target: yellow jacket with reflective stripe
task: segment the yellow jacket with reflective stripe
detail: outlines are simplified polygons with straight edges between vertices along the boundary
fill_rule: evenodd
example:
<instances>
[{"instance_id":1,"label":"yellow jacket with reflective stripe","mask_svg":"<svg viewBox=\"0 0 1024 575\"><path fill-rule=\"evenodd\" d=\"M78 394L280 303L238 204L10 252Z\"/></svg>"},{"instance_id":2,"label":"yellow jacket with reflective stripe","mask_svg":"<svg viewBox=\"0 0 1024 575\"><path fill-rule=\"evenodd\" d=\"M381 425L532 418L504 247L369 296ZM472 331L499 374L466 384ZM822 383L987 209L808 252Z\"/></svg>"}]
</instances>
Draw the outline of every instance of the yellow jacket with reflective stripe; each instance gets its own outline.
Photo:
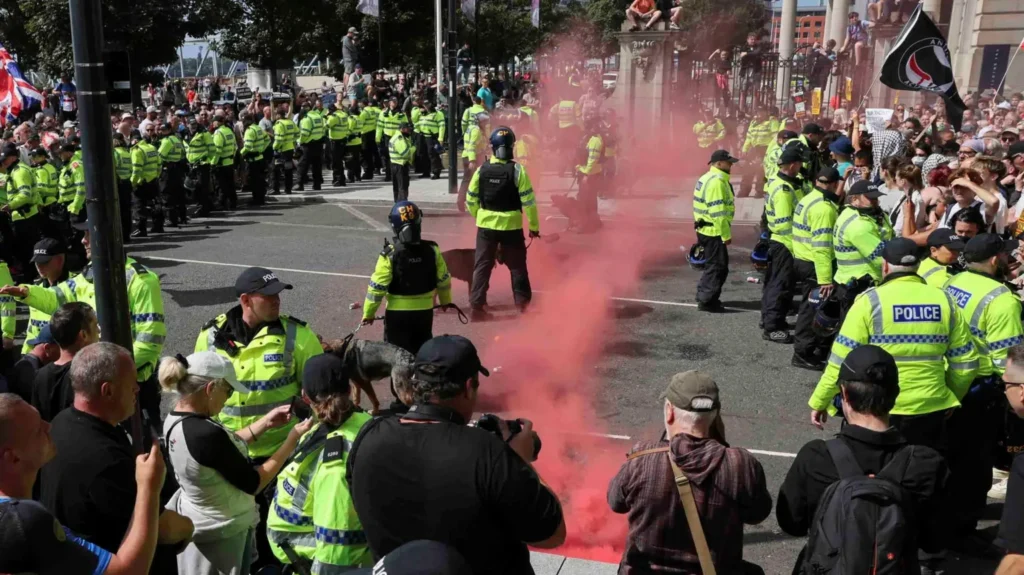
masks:
<instances>
[{"instance_id":1,"label":"yellow jacket with reflective stripe","mask_svg":"<svg viewBox=\"0 0 1024 575\"><path fill-rule=\"evenodd\" d=\"M216 160L212 136L205 127L201 126L196 134L191 137L188 143L186 154L187 161L191 164L199 165L202 164L213 164Z\"/></svg>"},{"instance_id":2,"label":"yellow jacket with reflective stripe","mask_svg":"<svg viewBox=\"0 0 1024 575\"><path fill-rule=\"evenodd\" d=\"M587 154L587 160L586 165L577 167L581 174L588 175L596 175L600 174L602 170L602 166L600 162L603 155L604 143L600 134L596 134L590 137L586 146Z\"/></svg>"},{"instance_id":3,"label":"yellow jacket with reflective stripe","mask_svg":"<svg viewBox=\"0 0 1024 575\"><path fill-rule=\"evenodd\" d=\"M45 163L32 169L35 178L36 192L42 206L47 206L56 202L58 197L58 181L59 177L56 169L51 163Z\"/></svg>"},{"instance_id":4,"label":"yellow jacket with reflective stripe","mask_svg":"<svg viewBox=\"0 0 1024 575\"><path fill-rule=\"evenodd\" d=\"M241 151L242 159L248 161L253 162L257 162L262 160L264 156L263 152L270 143L269 135L257 124L251 124L245 131L243 135L243 145Z\"/></svg>"},{"instance_id":5,"label":"yellow jacket with reflective stripe","mask_svg":"<svg viewBox=\"0 0 1024 575\"><path fill-rule=\"evenodd\" d=\"M116 177L119 180L130 180L132 167L131 160L131 154L130 149L120 146L114 148L115 167Z\"/></svg>"},{"instance_id":6,"label":"yellow jacket with reflective stripe","mask_svg":"<svg viewBox=\"0 0 1024 575\"><path fill-rule=\"evenodd\" d=\"M369 414L354 411L342 425L328 435L321 463L313 478L311 492L313 503L313 521L316 544L312 573L324 575L343 572L347 567L370 567L373 560L361 522L356 512L349 489L346 472L346 465L351 446L362 427L372 419Z\"/></svg>"},{"instance_id":7,"label":"yellow jacket with reflective stripe","mask_svg":"<svg viewBox=\"0 0 1024 575\"><path fill-rule=\"evenodd\" d=\"M1002 375L1005 371L1009 348L1024 342L1024 329L1021 322L1021 303L1016 294L1001 282L985 274L971 270L967 270L950 278L945 285L945 290L957 306L957 311L967 323L975 345L981 357L978 376Z\"/></svg>"},{"instance_id":8,"label":"yellow jacket with reflective stripe","mask_svg":"<svg viewBox=\"0 0 1024 575\"><path fill-rule=\"evenodd\" d=\"M893 355L898 366L900 392L891 413L897 415L921 415L957 407L979 370L979 356L966 322L947 293L928 285L914 273L900 273L889 275L882 284L858 296L848 313L836 338L825 370L809 402L813 410L833 410L832 399L839 392L838 381L839 368L849 352L861 345L877 345Z\"/></svg>"},{"instance_id":9,"label":"yellow jacket with reflective stripe","mask_svg":"<svg viewBox=\"0 0 1024 575\"><path fill-rule=\"evenodd\" d=\"M13 169L8 169L7 188L7 204L11 209L11 217L13 221L17 221L30 218L37 214L40 201L36 187L33 169L20 162L14 164Z\"/></svg>"},{"instance_id":10,"label":"yellow jacket with reflective stripe","mask_svg":"<svg viewBox=\"0 0 1024 575\"><path fill-rule=\"evenodd\" d=\"M794 210L793 233L793 255L798 259L814 263L817 285L832 284L834 272L833 232L838 215L838 198L830 193L827 199L820 189L815 188L799 202Z\"/></svg>"},{"instance_id":11,"label":"yellow jacket with reflective stripe","mask_svg":"<svg viewBox=\"0 0 1024 575\"><path fill-rule=\"evenodd\" d=\"M156 148L151 144L145 141L141 141L131 149L132 167L131 182L133 186L137 187L143 183L155 181L159 176L161 165L160 157Z\"/></svg>"},{"instance_id":12,"label":"yellow jacket with reflective stripe","mask_svg":"<svg viewBox=\"0 0 1024 575\"><path fill-rule=\"evenodd\" d=\"M377 123L376 130L376 142L380 144L385 136L390 139L398 130L399 124L403 121L409 122L407 116L397 108L393 111L388 108L380 112Z\"/></svg>"},{"instance_id":13,"label":"yellow jacket with reflective stripe","mask_svg":"<svg viewBox=\"0 0 1024 575\"><path fill-rule=\"evenodd\" d=\"M796 204L803 198L803 191L798 180L792 179L787 180L785 174L779 174L768 186L766 192L766 213L768 229L771 233L771 240L781 243L793 254L793 215Z\"/></svg>"},{"instance_id":14,"label":"yellow jacket with reflective stripe","mask_svg":"<svg viewBox=\"0 0 1024 575\"><path fill-rule=\"evenodd\" d=\"M130 257L125 260L125 268L128 302L133 338L133 352L139 381L145 381L153 372L159 360L166 337L165 318L159 276ZM44 287L40 285L27 285L28 293L23 300L25 304L46 314L52 314L65 303L78 301L83 302L96 309L95 288L93 281L93 269L90 263L81 273L52 287Z\"/></svg>"},{"instance_id":15,"label":"yellow jacket with reflective stripe","mask_svg":"<svg viewBox=\"0 0 1024 575\"><path fill-rule=\"evenodd\" d=\"M281 543L288 543L299 557L312 561L316 545L313 522L313 499L310 495L312 481L322 459L325 442L332 429L329 425L321 422L314 425L299 441L288 463L282 470L277 479L275 495L269 509L267 520L267 536L270 548L277 559L286 565L292 561L281 548Z\"/></svg>"},{"instance_id":16,"label":"yellow jacket with reflective stripe","mask_svg":"<svg viewBox=\"0 0 1024 575\"><path fill-rule=\"evenodd\" d=\"M556 116L558 121L558 127L561 129L573 127L577 124L577 118L580 112L577 102L570 100L562 100L550 109L549 115Z\"/></svg>"},{"instance_id":17,"label":"yellow jacket with reflective stripe","mask_svg":"<svg viewBox=\"0 0 1024 575\"><path fill-rule=\"evenodd\" d=\"M347 141L351 135L350 128L349 117L348 113L343 110L338 110L327 116L326 122L329 139L333 141L342 140Z\"/></svg>"},{"instance_id":18,"label":"yellow jacket with reflective stripe","mask_svg":"<svg viewBox=\"0 0 1024 575\"><path fill-rule=\"evenodd\" d=\"M444 113L438 110L432 113L425 113L421 114L416 124L416 126L419 132L426 135L433 135L437 136L439 141L444 141L446 133L446 121Z\"/></svg>"},{"instance_id":19,"label":"yellow jacket with reflective stripe","mask_svg":"<svg viewBox=\"0 0 1024 575\"><path fill-rule=\"evenodd\" d=\"M85 183L84 166L81 155L81 151L76 151L68 163L63 166L59 179L58 188L58 202L67 207L73 214L78 214L85 201Z\"/></svg>"},{"instance_id":20,"label":"yellow jacket with reflective stripe","mask_svg":"<svg viewBox=\"0 0 1024 575\"><path fill-rule=\"evenodd\" d=\"M411 137L407 137L398 130L388 141L389 158L392 163L401 165L412 164L414 156L416 152L416 147Z\"/></svg>"},{"instance_id":21,"label":"yellow jacket with reflective stripe","mask_svg":"<svg viewBox=\"0 0 1024 575\"><path fill-rule=\"evenodd\" d=\"M179 137L173 134L161 139L160 146L158 150L162 163L177 163L184 159L185 155L185 146Z\"/></svg>"},{"instance_id":22,"label":"yellow jacket with reflective stripe","mask_svg":"<svg viewBox=\"0 0 1024 575\"><path fill-rule=\"evenodd\" d=\"M360 117L360 130L363 135L375 133L377 129L378 121L381 110L378 106L366 106L361 110Z\"/></svg>"},{"instance_id":23,"label":"yellow jacket with reflective stripe","mask_svg":"<svg viewBox=\"0 0 1024 575\"><path fill-rule=\"evenodd\" d=\"M286 118L275 121L273 128L274 134L273 147L273 151L278 152L285 152L294 150L300 131L292 120Z\"/></svg>"},{"instance_id":24,"label":"yellow jacket with reflective stripe","mask_svg":"<svg viewBox=\"0 0 1024 575\"><path fill-rule=\"evenodd\" d=\"M241 314L241 306L237 306L207 323L197 338L194 351L214 351L229 359L234 366L237 379L249 389L249 393L235 393L229 397L217 419L228 429L239 432L277 407L290 404L293 398L299 396L302 371L307 359L323 352L316 334L300 320L282 314L278 321L264 325L248 344L218 338L218 332L223 329L228 320L228 315ZM249 446L249 456L254 458L270 456L279 448L297 421L293 419L281 428L266 430Z\"/></svg>"},{"instance_id":25,"label":"yellow jacket with reflective stripe","mask_svg":"<svg viewBox=\"0 0 1024 575\"><path fill-rule=\"evenodd\" d=\"M24 355L30 352L33 347L28 343L36 337L44 326L49 325L51 314L29 306L29 321L26 328L24 341L22 349L22 354ZM5 316L7 300L10 302L11 332L13 334L14 326L14 319L15 301L13 297L9 296L0 296L0 314L6 322L7 316ZM50 288L53 286L44 278L40 278L35 283L39 286L45 288ZM0 283L6 281L2 275L6 269L6 263L0 269ZM3 337L7 337L6 324ZM12 281L2 285L14 285ZM66 279L68 273L64 272L63 274ZM9 280L9 271L7 272Z\"/></svg>"},{"instance_id":26,"label":"yellow jacket with reflective stripe","mask_svg":"<svg viewBox=\"0 0 1024 575\"><path fill-rule=\"evenodd\" d=\"M699 234L711 237L720 237L724 241L731 241L731 223L735 213L733 188L730 182L730 174L712 166L698 181L695 187L693 203L693 211L695 223L706 222L710 224L696 229Z\"/></svg>"},{"instance_id":27,"label":"yellow jacket with reflective stripe","mask_svg":"<svg viewBox=\"0 0 1024 575\"><path fill-rule=\"evenodd\" d=\"M325 120L323 115L319 110L315 109L308 112L307 117L312 121L311 136L311 141L317 141L323 139L325 132Z\"/></svg>"},{"instance_id":28,"label":"yellow jacket with reflective stripe","mask_svg":"<svg viewBox=\"0 0 1024 575\"><path fill-rule=\"evenodd\" d=\"M393 311L418 311L432 309L435 292L440 305L451 303L451 276L438 246L434 243L435 263L437 285L435 289L422 294L412 295L404 295L390 294L388 290L393 278L393 258L394 246L387 242L379 254L374 271L370 279L363 308L363 319L369 319L374 317L382 302L387 299L387 309Z\"/></svg>"},{"instance_id":29,"label":"yellow jacket with reflective stripe","mask_svg":"<svg viewBox=\"0 0 1024 575\"><path fill-rule=\"evenodd\" d=\"M480 113L486 113L487 111L485 107L481 105L474 104L466 109L463 114L461 121L461 131L465 134L470 124L476 123L474 116Z\"/></svg>"},{"instance_id":30,"label":"yellow jacket with reflective stripe","mask_svg":"<svg viewBox=\"0 0 1024 575\"><path fill-rule=\"evenodd\" d=\"M725 127L721 120L716 118L714 122L708 123L701 121L693 125L693 132L697 135L698 145L702 148L708 148L713 144L724 139L726 134Z\"/></svg>"},{"instance_id":31,"label":"yellow jacket with reflective stripe","mask_svg":"<svg viewBox=\"0 0 1024 575\"><path fill-rule=\"evenodd\" d=\"M217 158L216 166L233 166L235 156L237 149L237 139L232 129L226 125L222 125L213 132L213 147L216 152Z\"/></svg>"},{"instance_id":32,"label":"yellow jacket with reflective stripe","mask_svg":"<svg viewBox=\"0 0 1024 575\"><path fill-rule=\"evenodd\" d=\"M525 168L517 163L516 170L517 187L522 207L522 211L501 212L488 210L480 206L479 191L480 170L476 171L471 179L467 193L466 206L475 219L478 228L498 230L519 230L523 227L522 218L524 212L527 217L530 231L539 232L539 216L532 184ZM495 164L503 164L508 162L491 156L490 163Z\"/></svg>"},{"instance_id":33,"label":"yellow jacket with reflective stripe","mask_svg":"<svg viewBox=\"0 0 1024 575\"><path fill-rule=\"evenodd\" d=\"M3 338L10 339L14 339L16 331L16 304L14 296L0 296L0 328ZM0 287L15 285L7 263L0 261ZM26 347L29 340L29 331L26 334ZM34 311L30 309L30 322L29 329L31 331L31 312ZM29 353L23 348L23 355ZM36 331L37 334L41 326Z\"/></svg>"},{"instance_id":34,"label":"yellow jacket with reflective stripe","mask_svg":"<svg viewBox=\"0 0 1024 575\"><path fill-rule=\"evenodd\" d=\"M468 129L464 132L462 157L474 162L483 160L487 150L488 143L483 134L483 129L475 124L471 124Z\"/></svg>"},{"instance_id":35,"label":"yellow jacket with reflective stripe","mask_svg":"<svg viewBox=\"0 0 1024 575\"><path fill-rule=\"evenodd\" d=\"M748 128L745 141L742 147L742 152L747 153L751 148L758 147L763 147L767 148L777 137L776 122L770 118L760 122L753 120L751 121Z\"/></svg>"},{"instance_id":36,"label":"yellow jacket with reflective stripe","mask_svg":"<svg viewBox=\"0 0 1024 575\"><path fill-rule=\"evenodd\" d=\"M893 231L887 217L876 218L859 213L855 208L847 207L837 217L833 239L833 246L838 268L834 277L836 284L845 285L850 281L869 276L876 282L881 281L882 251L885 243L893 238Z\"/></svg>"},{"instance_id":37,"label":"yellow jacket with reflective stripe","mask_svg":"<svg viewBox=\"0 0 1024 575\"><path fill-rule=\"evenodd\" d=\"M919 265L917 273L929 285L944 289L948 280L952 277L949 273L947 266L940 264L930 257L922 261Z\"/></svg>"}]
</instances>

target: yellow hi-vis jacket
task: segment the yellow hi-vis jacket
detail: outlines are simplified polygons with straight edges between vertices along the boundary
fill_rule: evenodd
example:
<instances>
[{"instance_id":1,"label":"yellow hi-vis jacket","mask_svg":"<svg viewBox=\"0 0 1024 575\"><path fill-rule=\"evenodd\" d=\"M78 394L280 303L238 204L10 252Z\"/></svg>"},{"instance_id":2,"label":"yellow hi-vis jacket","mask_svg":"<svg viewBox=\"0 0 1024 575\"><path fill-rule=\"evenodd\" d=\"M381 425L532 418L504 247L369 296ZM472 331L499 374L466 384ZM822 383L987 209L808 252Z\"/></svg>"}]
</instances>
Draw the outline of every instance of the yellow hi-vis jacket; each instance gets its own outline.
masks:
<instances>
[{"instance_id":1,"label":"yellow hi-vis jacket","mask_svg":"<svg viewBox=\"0 0 1024 575\"><path fill-rule=\"evenodd\" d=\"M721 237L723 242L731 240L731 223L735 214L734 199L734 193L730 180L730 174L712 166L698 181L695 187L693 205L694 220L698 226L697 232L702 235L710 237ZM701 223L710 224L701 226Z\"/></svg>"}]
</instances>

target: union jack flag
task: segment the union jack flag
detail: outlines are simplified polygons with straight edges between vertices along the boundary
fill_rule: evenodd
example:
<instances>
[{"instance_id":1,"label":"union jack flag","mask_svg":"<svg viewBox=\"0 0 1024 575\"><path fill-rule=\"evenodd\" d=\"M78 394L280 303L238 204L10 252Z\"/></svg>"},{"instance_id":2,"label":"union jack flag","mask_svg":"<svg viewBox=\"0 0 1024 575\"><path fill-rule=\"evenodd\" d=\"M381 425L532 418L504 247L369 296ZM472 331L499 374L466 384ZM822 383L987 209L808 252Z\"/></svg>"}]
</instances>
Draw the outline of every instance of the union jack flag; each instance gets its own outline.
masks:
<instances>
[{"instance_id":1,"label":"union jack flag","mask_svg":"<svg viewBox=\"0 0 1024 575\"><path fill-rule=\"evenodd\" d=\"M22 111L43 102L43 96L35 87L24 78L17 64L8 51L0 43L0 127L6 126L7 122L14 121Z\"/></svg>"}]
</instances>

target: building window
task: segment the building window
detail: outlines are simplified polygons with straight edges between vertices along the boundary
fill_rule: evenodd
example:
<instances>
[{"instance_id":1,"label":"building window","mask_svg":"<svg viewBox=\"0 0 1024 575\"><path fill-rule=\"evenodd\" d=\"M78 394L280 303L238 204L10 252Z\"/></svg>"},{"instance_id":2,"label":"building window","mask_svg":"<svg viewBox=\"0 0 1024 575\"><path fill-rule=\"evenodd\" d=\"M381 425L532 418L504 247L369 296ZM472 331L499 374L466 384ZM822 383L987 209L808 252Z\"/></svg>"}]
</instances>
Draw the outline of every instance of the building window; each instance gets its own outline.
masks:
<instances>
[{"instance_id":1,"label":"building window","mask_svg":"<svg viewBox=\"0 0 1024 575\"><path fill-rule=\"evenodd\" d=\"M802 35L802 38L808 38L809 36L810 35L806 32L805 31Z\"/></svg>"},{"instance_id":2,"label":"building window","mask_svg":"<svg viewBox=\"0 0 1024 575\"><path fill-rule=\"evenodd\" d=\"M814 35L815 38L819 38L821 37L821 33L819 32L815 32Z\"/></svg>"}]
</instances>

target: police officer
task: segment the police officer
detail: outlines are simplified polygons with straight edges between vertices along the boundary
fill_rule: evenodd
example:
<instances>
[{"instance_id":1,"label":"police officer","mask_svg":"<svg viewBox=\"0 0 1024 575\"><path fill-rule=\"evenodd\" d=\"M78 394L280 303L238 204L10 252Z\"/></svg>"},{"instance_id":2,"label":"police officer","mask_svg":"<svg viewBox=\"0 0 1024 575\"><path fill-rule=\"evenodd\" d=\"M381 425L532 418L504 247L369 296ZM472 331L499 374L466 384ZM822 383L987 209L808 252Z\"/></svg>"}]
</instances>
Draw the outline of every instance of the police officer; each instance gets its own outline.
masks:
<instances>
[{"instance_id":1,"label":"police officer","mask_svg":"<svg viewBox=\"0 0 1024 575\"><path fill-rule=\"evenodd\" d=\"M132 195L131 176L131 153L122 134L118 132L113 132L113 147L115 163L115 172L117 183L117 189L120 211L122 231L122 238L124 243L129 243L132 229L131 204ZM50 214L55 226L60 226L59 222L64 218L58 204L51 206Z\"/></svg>"},{"instance_id":2,"label":"police officer","mask_svg":"<svg viewBox=\"0 0 1024 575\"><path fill-rule=\"evenodd\" d=\"M819 302L829 299L834 289L833 277L834 265L833 233L842 200L840 189L841 179L837 170L827 166L818 173L814 190L797 203L793 218L793 251L796 280L803 283L803 297L794 331L794 353L790 364L796 367L818 371L824 370L826 358L832 339L818 336L813 332L813 321L818 306L807 298L813 289L817 287Z\"/></svg>"},{"instance_id":3,"label":"police officer","mask_svg":"<svg viewBox=\"0 0 1024 575\"><path fill-rule=\"evenodd\" d=\"M67 243L69 248L73 250L78 242L74 242L75 232L70 226L71 221L79 219L77 215L84 206L85 192L85 175L81 152L73 143L67 143L62 145L58 153L62 166L58 179L58 201L52 210L57 213L57 219L62 239ZM132 211L129 207L127 214L129 227L126 241L130 239ZM127 202L131 205L134 197L129 193ZM78 210L75 214L71 213L72 208ZM130 161L131 152L128 152ZM131 172L129 166L129 178ZM129 180L129 190L131 185Z\"/></svg>"},{"instance_id":4,"label":"police officer","mask_svg":"<svg viewBox=\"0 0 1024 575\"><path fill-rule=\"evenodd\" d=\"M5 145L0 156L4 172L6 173L6 203L0 207L0 211L10 214L15 242L14 248L22 268L22 273L34 278L35 273L30 262L33 246L40 237L38 211L39 200L35 182L35 178L31 167L20 162L20 153L12 144Z\"/></svg>"},{"instance_id":5,"label":"police officer","mask_svg":"<svg viewBox=\"0 0 1024 575\"><path fill-rule=\"evenodd\" d=\"M795 150L787 150L780 156L778 173L766 188L766 208L767 226L770 236L768 252L769 260L765 274L761 308L762 315L763 339L776 343L787 344L793 341L787 329L786 316L792 303L794 286L793 233L794 206L803 198L802 183L799 177L803 156Z\"/></svg>"},{"instance_id":6,"label":"police officer","mask_svg":"<svg viewBox=\"0 0 1024 575\"><path fill-rule=\"evenodd\" d=\"M33 283L43 288L50 289L65 281L69 278L67 251L65 242L54 238L44 237L33 246L32 262L35 266L40 278ZM22 348L22 354L26 355L33 349L29 342L35 339L43 327L49 325L51 314L35 308L29 307L29 319ZM4 337L12 337L7 335L6 323L10 312L11 334L14 330L15 304L12 296L0 296L0 315L4 324ZM0 271L0 281L4 281L3 271ZM14 285L11 280L3 285ZM9 271L7 276L9 280Z\"/></svg>"},{"instance_id":7,"label":"police officer","mask_svg":"<svg viewBox=\"0 0 1024 575\"><path fill-rule=\"evenodd\" d=\"M441 142L445 142L446 128L445 114L440 111L435 111L434 104L431 100L425 100L424 105L424 110L419 119L418 126L421 136L421 141L428 158L425 168L421 173L422 177L429 177L433 180L439 179L442 168L441 156L440 152L442 148Z\"/></svg>"},{"instance_id":8,"label":"police officer","mask_svg":"<svg viewBox=\"0 0 1024 575\"><path fill-rule=\"evenodd\" d=\"M432 338L433 304L435 293L441 306L451 305L451 277L437 243L421 239L422 213L414 203L404 200L395 203L389 215L389 220L395 233L394 243L386 241L377 261L375 269L371 277L363 309L362 325L372 325L378 308L386 297L388 302L385 314L384 340L415 354L423 343Z\"/></svg>"},{"instance_id":9,"label":"police officer","mask_svg":"<svg viewBox=\"0 0 1024 575\"><path fill-rule=\"evenodd\" d=\"M52 218L58 195L58 182L59 176L57 170L48 160L48 154L44 148L36 148L29 152L35 184L36 194L39 199L39 221L40 231L43 236L53 238L61 238L57 224Z\"/></svg>"},{"instance_id":10,"label":"police officer","mask_svg":"<svg viewBox=\"0 0 1024 575\"><path fill-rule=\"evenodd\" d=\"M604 152L604 145L598 117L593 114L588 114L583 123L583 148L581 152L581 158L585 154L586 159L584 165L576 165L575 170L579 183L579 191L577 199L577 204L581 221L578 230L583 233L596 231L602 226L598 213L598 196L601 183L602 163Z\"/></svg>"},{"instance_id":11,"label":"police officer","mask_svg":"<svg viewBox=\"0 0 1024 575\"><path fill-rule=\"evenodd\" d=\"M411 125L408 121L402 120L398 124L398 129L388 142L388 154L391 164L390 171L392 178L394 202L408 200L410 179L410 167L414 160L416 153L416 145L411 136Z\"/></svg>"},{"instance_id":12,"label":"police officer","mask_svg":"<svg viewBox=\"0 0 1024 575\"><path fill-rule=\"evenodd\" d=\"M731 244L731 224L735 213L733 188L730 179L731 169L738 159L732 156L725 150L717 150L712 155L709 162L710 168L698 181L695 187L693 203L694 222L698 245L703 248L706 260L706 265L697 287L697 297L698 310L715 313L725 311L720 302L721 291L727 277L729 260L727 246Z\"/></svg>"},{"instance_id":13,"label":"police officer","mask_svg":"<svg viewBox=\"0 0 1024 575\"><path fill-rule=\"evenodd\" d=\"M279 195L281 180L283 174L285 194L292 194L294 167L294 153L300 130L290 118L286 109L280 109L277 114L277 119L274 125L274 138L273 142L274 162L273 189L271 195Z\"/></svg>"},{"instance_id":14,"label":"police officer","mask_svg":"<svg viewBox=\"0 0 1024 575\"><path fill-rule=\"evenodd\" d=\"M380 112L377 123L376 132L376 140L380 154L381 161L384 167L384 171L385 181L391 181L392 177L391 172L391 162L389 154L389 144L392 137L398 132L399 124L403 121L408 122L408 118L398 107L398 103L397 98L393 97L388 100L388 107Z\"/></svg>"},{"instance_id":15,"label":"police officer","mask_svg":"<svg viewBox=\"0 0 1024 575\"><path fill-rule=\"evenodd\" d=\"M350 107L347 112L347 121L350 134L349 138L346 142L346 148L345 165L348 181L355 182L362 180L361 170L362 136L361 130L362 126L361 112L358 104L354 99Z\"/></svg>"},{"instance_id":16,"label":"police officer","mask_svg":"<svg viewBox=\"0 0 1024 575\"><path fill-rule=\"evenodd\" d=\"M878 198L884 194L870 181L858 181L846 193L847 208L838 215L833 236L833 246L837 264L837 269L834 279L839 291L838 297L844 304L844 309L848 309L856 295L882 279L882 246L894 236L890 223L878 204Z\"/></svg>"},{"instance_id":17,"label":"police officer","mask_svg":"<svg viewBox=\"0 0 1024 575\"><path fill-rule=\"evenodd\" d=\"M241 116L244 128L243 143L241 151L241 158L246 162L247 180L252 195L249 206L260 206L265 204L266 189L265 160L264 154L270 143L269 135L255 123L254 117L248 112L243 112Z\"/></svg>"},{"instance_id":18,"label":"police officer","mask_svg":"<svg viewBox=\"0 0 1024 575\"><path fill-rule=\"evenodd\" d=\"M1014 292L1003 283L1008 276L1011 253L1020 246L1018 240L1003 240L999 235L984 233L971 238L962 250L967 269L948 280L944 289L957 306L960 317L967 324L980 358L980 366L972 383L959 393L961 406L948 420L948 449L946 454L951 474L949 487L951 512L954 524L950 540L951 548L964 551L980 547L981 539L976 532L977 524L986 505L986 495L992 484L995 445L998 439L999 422L1003 419L1006 405L1001 378L1006 368L1008 348L1024 343L1024 330L1021 323L1021 302Z\"/></svg>"},{"instance_id":19,"label":"police officer","mask_svg":"<svg viewBox=\"0 0 1024 575\"><path fill-rule=\"evenodd\" d=\"M538 212L531 182L526 169L514 161L515 134L508 127L499 127L491 134L490 141L494 153L489 162L476 170L468 187L466 206L475 219L478 228L475 261L470 301L473 321L487 320L489 316L485 309L491 273L494 266L497 249L501 248L504 262L510 273L515 303L521 314L525 312L533 296L528 275L526 246L522 231L522 211L526 211L530 238L540 237Z\"/></svg>"},{"instance_id":20,"label":"police officer","mask_svg":"<svg viewBox=\"0 0 1024 575\"><path fill-rule=\"evenodd\" d=\"M213 204L212 199L211 168L214 162L214 155L212 134L194 118L191 118L188 125L189 139L186 154L186 158L190 166L190 170L194 171L196 179L196 186L193 192L193 199L198 204L199 208L195 215L201 217L207 216L212 212Z\"/></svg>"},{"instance_id":21,"label":"police officer","mask_svg":"<svg viewBox=\"0 0 1024 575\"><path fill-rule=\"evenodd\" d=\"M979 369L979 356L966 322L947 293L926 284L916 273L919 262L917 246L911 239L897 238L886 243L882 249L884 281L876 288L871 288L857 297L847 314L833 345L827 366L809 401L812 423L821 429L830 413L835 413L833 399L839 390L837 380L840 367L850 350L861 345L877 345L895 357L899 371L900 392L891 413L891 422L910 443L938 447L947 411L957 406Z\"/></svg>"},{"instance_id":22,"label":"police officer","mask_svg":"<svg viewBox=\"0 0 1024 575\"><path fill-rule=\"evenodd\" d=\"M344 479L348 450L362 426L372 419L370 415L355 409L349 398L350 382L342 360L332 354L323 354L309 359L304 366L302 381L302 399L317 416L317 421L301 439L293 455L278 477L276 493L267 518L267 537L273 554L284 564L292 564L294 557L311 563L316 558L321 565L312 572L321 572L324 566L348 566L363 563L362 553L368 553L365 542L342 540L325 536L315 537L315 533L327 534L330 530L346 532L362 530L346 488L335 482Z\"/></svg>"},{"instance_id":23,"label":"police officer","mask_svg":"<svg viewBox=\"0 0 1024 575\"><path fill-rule=\"evenodd\" d=\"M309 359L323 353L318 337L303 321L280 313L280 292L293 286L283 283L269 268L251 267L243 271L235 282L235 291L239 298L239 304L205 324L196 340L195 352L214 351L228 358L234 366L239 382L249 389L249 393L236 393L228 398L218 417L220 423L236 433L245 429L275 408L291 404L301 393L300 383L304 368ZM297 418L293 418L282 427L266 430L256 436L248 446L248 456L257 464L263 462L279 448L297 422ZM256 532L263 534L269 506L266 492L262 492L255 497L260 509L261 520ZM272 555L263 537L257 537L257 548L262 558Z\"/></svg>"},{"instance_id":24,"label":"police officer","mask_svg":"<svg viewBox=\"0 0 1024 575\"><path fill-rule=\"evenodd\" d=\"M187 217L183 184L185 172L185 151L184 144L176 134L172 132L172 125L165 122L161 127L161 139L158 151L162 166L162 172L160 178L160 186L164 204L171 227L176 227L187 222Z\"/></svg>"},{"instance_id":25,"label":"police officer","mask_svg":"<svg viewBox=\"0 0 1024 575\"><path fill-rule=\"evenodd\" d=\"M463 175L457 198L457 207L459 211L465 211L466 205L466 195L469 187L469 183L474 177L477 170L484 164L487 142L484 138L484 134L489 128L490 116L483 111L472 117L463 135L463 149L462 153Z\"/></svg>"},{"instance_id":26,"label":"police officer","mask_svg":"<svg viewBox=\"0 0 1024 575\"><path fill-rule=\"evenodd\" d=\"M950 272L950 266L957 266L957 261L965 245L965 239L957 236L951 228L937 228L928 235L927 244L930 256L922 260L917 273L930 285L935 287L944 288L951 277L956 274Z\"/></svg>"},{"instance_id":27,"label":"police officer","mask_svg":"<svg viewBox=\"0 0 1024 575\"><path fill-rule=\"evenodd\" d=\"M344 106L339 106L327 116L326 125L330 143L331 155L332 185L341 187L345 187L347 183L345 175L345 159L349 140L352 134L348 114Z\"/></svg>"},{"instance_id":28,"label":"police officer","mask_svg":"<svg viewBox=\"0 0 1024 575\"><path fill-rule=\"evenodd\" d=\"M726 134L726 130L722 120L716 117L709 108L703 108L703 119L693 125L693 133L696 135L699 148L706 149L723 140Z\"/></svg>"},{"instance_id":29,"label":"police officer","mask_svg":"<svg viewBox=\"0 0 1024 575\"><path fill-rule=\"evenodd\" d=\"M159 154L153 143L155 139L155 124L148 124L143 138L134 142L131 154L132 160L133 210L136 223L136 230L132 233L132 237L148 237L147 223L148 217L153 217L152 233L163 233L163 216L162 203L159 196L158 178L160 173L160 161ZM69 210L73 215L77 213L73 205Z\"/></svg>"},{"instance_id":30,"label":"police officer","mask_svg":"<svg viewBox=\"0 0 1024 575\"><path fill-rule=\"evenodd\" d=\"M317 113L310 110L309 104L302 104L299 123L299 142L301 149L301 155L298 162L299 180L298 191L303 191L305 185L308 181L312 180L312 189L316 191L321 189L322 179L322 148L321 141L323 134L323 122ZM312 170L312 177L308 174Z\"/></svg>"},{"instance_id":31,"label":"police officer","mask_svg":"<svg viewBox=\"0 0 1024 575\"><path fill-rule=\"evenodd\" d=\"M218 112L214 115L213 147L216 159L213 170L219 190L219 203L222 210L233 210L237 208L237 198L234 177L234 161L237 150L237 143L236 136L224 117L223 113Z\"/></svg>"},{"instance_id":32,"label":"police officer","mask_svg":"<svg viewBox=\"0 0 1024 575\"><path fill-rule=\"evenodd\" d=\"M359 114L361 139L363 147L362 152L363 180L371 181L376 174L383 174L379 148L376 143L376 133L381 110L376 104L376 100L372 101L364 99L362 103L362 108Z\"/></svg>"},{"instance_id":33,"label":"police officer","mask_svg":"<svg viewBox=\"0 0 1024 575\"><path fill-rule=\"evenodd\" d=\"M139 398L146 424L159 430L161 421L159 391L156 375L156 369L167 334L164 319L164 311L159 276L130 257L126 257L123 266L127 289L128 309L133 337L132 350L136 367L139 386ZM0 295L13 296L31 308L50 316L64 303L79 301L96 308L96 298L94 282L94 270L90 261L79 274L51 287L40 285L19 285L0 288ZM83 233L82 243L86 256L90 260L92 256L88 220L73 221L74 228Z\"/></svg>"}]
</instances>

